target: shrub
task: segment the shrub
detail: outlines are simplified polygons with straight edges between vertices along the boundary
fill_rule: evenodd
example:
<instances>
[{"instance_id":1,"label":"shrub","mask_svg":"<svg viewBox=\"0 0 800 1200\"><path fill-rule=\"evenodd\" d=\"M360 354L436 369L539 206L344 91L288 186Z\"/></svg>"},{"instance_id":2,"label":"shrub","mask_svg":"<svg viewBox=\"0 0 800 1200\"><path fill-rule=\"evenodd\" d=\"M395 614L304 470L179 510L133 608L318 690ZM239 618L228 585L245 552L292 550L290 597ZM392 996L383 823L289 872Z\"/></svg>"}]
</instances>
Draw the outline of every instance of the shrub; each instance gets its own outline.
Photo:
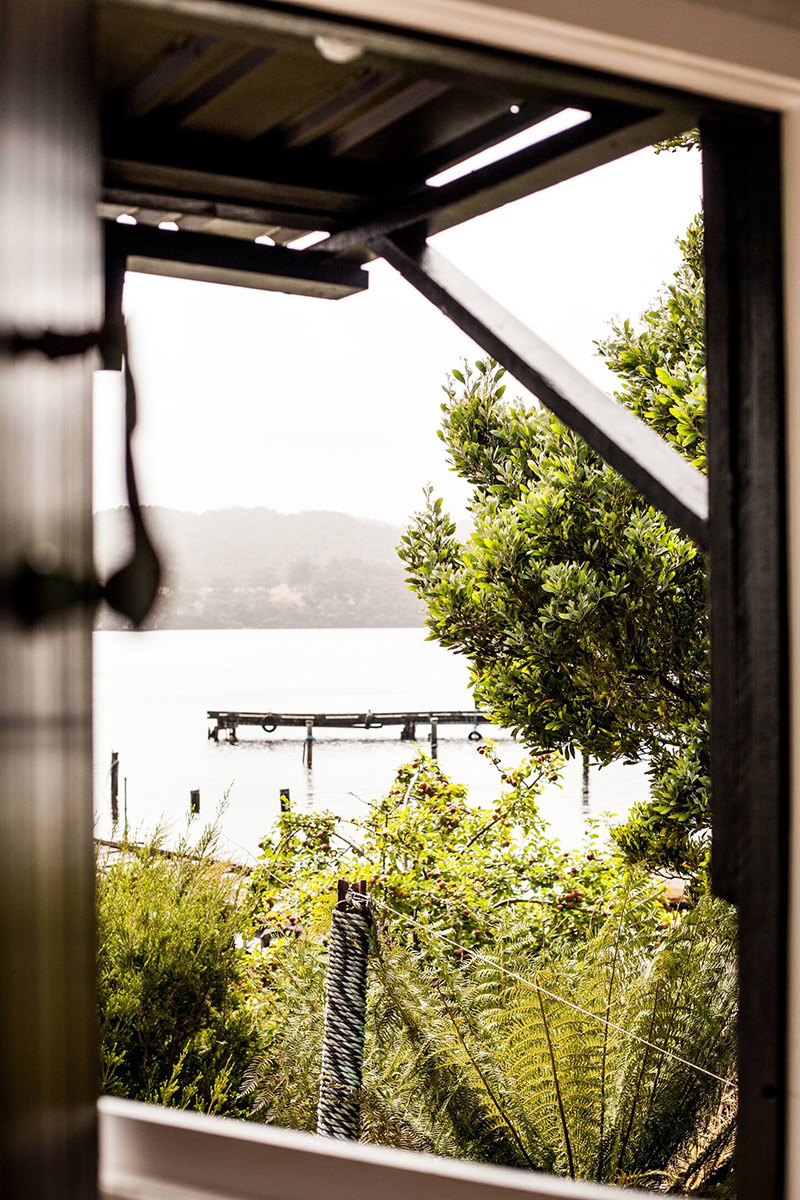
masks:
<instances>
[{"instance_id":1,"label":"shrub","mask_svg":"<svg viewBox=\"0 0 800 1200\"><path fill-rule=\"evenodd\" d=\"M244 1071L260 1045L253 1017L252 988L246 951L237 948L248 931L247 908L240 903L241 879L211 858L214 837L207 834L197 846L182 845L177 852L166 853L158 837L145 846L125 845L119 857L99 860L97 878L98 946L98 1004L101 1039L101 1086L103 1093L224 1115L246 1115L250 1104L239 1095Z\"/></svg>"}]
</instances>

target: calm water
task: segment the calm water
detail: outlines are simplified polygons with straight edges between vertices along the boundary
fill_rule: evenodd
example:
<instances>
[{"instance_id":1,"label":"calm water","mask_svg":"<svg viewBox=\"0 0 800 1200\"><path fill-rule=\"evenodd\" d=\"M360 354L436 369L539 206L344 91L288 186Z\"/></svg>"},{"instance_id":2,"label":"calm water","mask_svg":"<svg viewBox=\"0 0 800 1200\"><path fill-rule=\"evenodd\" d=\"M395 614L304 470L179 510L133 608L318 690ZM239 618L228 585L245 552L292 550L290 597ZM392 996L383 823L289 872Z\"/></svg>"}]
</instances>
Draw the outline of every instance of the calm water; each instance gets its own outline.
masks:
<instances>
[{"instance_id":1,"label":"calm water","mask_svg":"<svg viewBox=\"0 0 800 1200\"><path fill-rule=\"evenodd\" d=\"M241 729L239 745L208 740L206 710L320 712L473 707L464 661L426 640L422 629L322 630L188 630L139 633L103 632L95 633L95 802L97 836L111 836L109 766L112 749L120 754L120 813L126 777L128 825L142 833L165 821L175 834L185 830L191 789L201 791L201 820L211 819L226 791L229 799L221 820L225 850L242 861L258 853L258 842L278 814L280 789L288 787L298 809L330 809L347 819L364 813L363 802L386 792L398 767L414 753L411 745L399 741L399 731L317 731L312 771L302 765L303 730L280 730L268 736L258 729ZM440 729L439 762L452 779L468 784L476 800L487 801L500 790L497 772L477 752L465 726ZM591 772L589 814L623 813L647 790L643 768L616 765ZM587 811L582 805L579 763L570 763L560 788L550 788L542 798L542 811L565 846L578 843ZM523 751L506 732L484 728L496 742L505 764L516 765ZM422 725L417 731L425 745L429 729Z\"/></svg>"}]
</instances>

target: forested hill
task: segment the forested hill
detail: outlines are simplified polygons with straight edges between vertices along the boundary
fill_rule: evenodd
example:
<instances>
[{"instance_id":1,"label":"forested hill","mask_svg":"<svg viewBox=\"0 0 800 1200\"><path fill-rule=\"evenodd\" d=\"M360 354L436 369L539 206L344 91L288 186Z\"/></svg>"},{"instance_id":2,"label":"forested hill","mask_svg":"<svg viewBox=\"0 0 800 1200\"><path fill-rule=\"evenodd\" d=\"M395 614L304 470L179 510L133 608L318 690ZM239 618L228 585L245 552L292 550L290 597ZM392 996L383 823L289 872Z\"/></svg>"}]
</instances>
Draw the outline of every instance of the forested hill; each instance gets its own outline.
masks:
<instances>
[{"instance_id":1,"label":"forested hill","mask_svg":"<svg viewBox=\"0 0 800 1200\"><path fill-rule=\"evenodd\" d=\"M214 628L367 627L422 625L422 607L406 588L402 566L395 552L402 530L386 523L326 511L285 514L267 509L229 509L198 514L154 507L144 510L166 568L159 608L148 621L149 628ZM128 512L120 508L95 514L96 561L102 578L125 560L129 545ZM106 609L99 616L99 628L122 627Z\"/></svg>"}]
</instances>

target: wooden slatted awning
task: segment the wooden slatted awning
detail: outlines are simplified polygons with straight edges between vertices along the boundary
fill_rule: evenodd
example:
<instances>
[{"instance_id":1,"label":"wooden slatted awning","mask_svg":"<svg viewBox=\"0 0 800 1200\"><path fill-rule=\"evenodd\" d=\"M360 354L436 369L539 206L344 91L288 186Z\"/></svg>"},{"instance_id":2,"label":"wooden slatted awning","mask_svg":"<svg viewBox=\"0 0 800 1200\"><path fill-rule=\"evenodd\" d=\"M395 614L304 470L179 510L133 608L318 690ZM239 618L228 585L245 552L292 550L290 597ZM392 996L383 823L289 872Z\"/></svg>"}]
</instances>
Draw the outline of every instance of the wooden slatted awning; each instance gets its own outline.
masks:
<instances>
[{"instance_id":1,"label":"wooden slatted awning","mask_svg":"<svg viewBox=\"0 0 800 1200\"><path fill-rule=\"evenodd\" d=\"M369 244L376 236L423 221L434 233L691 127L699 116L683 95L614 80L574 68L424 39L374 27L348 25L307 11L229 0L101 0L98 18L104 161L101 214L110 220L127 215L144 225L173 224L184 230L254 243L257 237L285 246L316 230L330 235L315 251L357 265L374 256ZM582 122L440 187L425 181L522 132L534 128L568 108L586 114ZM352 290L352 274L340 295ZM266 260L256 245L255 262Z\"/></svg>"}]
</instances>

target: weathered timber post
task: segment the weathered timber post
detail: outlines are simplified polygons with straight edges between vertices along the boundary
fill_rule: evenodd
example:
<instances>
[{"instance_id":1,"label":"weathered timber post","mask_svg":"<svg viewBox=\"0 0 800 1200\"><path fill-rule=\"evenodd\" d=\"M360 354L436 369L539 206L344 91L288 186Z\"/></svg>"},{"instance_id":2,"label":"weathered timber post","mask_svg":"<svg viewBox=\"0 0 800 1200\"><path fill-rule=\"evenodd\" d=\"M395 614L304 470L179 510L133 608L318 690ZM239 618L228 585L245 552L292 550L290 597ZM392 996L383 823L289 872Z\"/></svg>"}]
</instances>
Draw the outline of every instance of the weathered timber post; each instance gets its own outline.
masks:
<instances>
[{"instance_id":1,"label":"weathered timber post","mask_svg":"<svg viewBox=\"0 0 800 1200\"><path fill-rule=\"evenodd\" d=\"M351 887L346 880L339 880L338 901L333 911L329 946L324 1033L317 1122L317 1134L344 1140L357 1140L359 1136L360 1112L366 1006L367 960L371 927L371 918L364 881Z\"/></svg>"},{"instance_id":2,"label":"weathered timber post","mask_svg":"<svg viewBox=\"0 0 800 1200\"><path fill-rule=\"evenodd\" d=\"M313 746L314 742L313 731L313 720L310 719L306 721L306 736L304 744L303 757L306 767L310 769L313 765Z\"/></svg>"},{"instance_id":3,"label":"weathered timber post","mask_svg":"<svg viewBox=\"0 0 800 1200\"><path fill-rule=\"evenodd\" d=\"M589 806L590 794L589 759L585 752L582 755L582 804L585 808Z\"/></svg>"},{"instance_id":4,"label":"weathered timber post","mask_svg":"<svg viewBox=\"0 0 800 1200\"><path fill-rule=\"evenodd\" d=\"M430 722L430 735L431 755L432 759L437 760L438 758L438 718L434 717L431 717Z\"/></svg>"},{"instance_id":5,"label":"weathered timber post","mask_svg":"<svg viewBox=\"0 0 800 1200\"><path fill-rule=\"evenodd\" d=\"M416 726L414 722L410 720L407 720L401 730L401 740L406 741L413 741L416 737Z\"/></svg>"},{"instance_id":6,"label":"weathered timber post","mask_svg":"<svg viewBox=\"0 0 800 1200\"><path fill-rule=\"evenodd\" d=\"M280 810L283 815L291 811L290 792L290 788L281 788L279 793L280 797Z\"/></svg>"},{"instance_id":7,"label":"weathered timber post","mask_svg":"<svg viewBox=\"0 0 800 1200\"><path fill-rule=\"evenodd\" d=\"M111 805L112 825L115 829L119 820L119 807L118 803L119 793L119 755L117 751L111 751L110 781Z\"/></svg>"},{"instance_id":8,"label":"weathered timber post","mask_svg":"<svg viewBox=\"0 0 800 1200\"><path fill-rule=\"evenodd\" d=\"M190 812L192 815L196 815L200 813L200 790L190 790Z\"/></svg>"}]
</instances>

